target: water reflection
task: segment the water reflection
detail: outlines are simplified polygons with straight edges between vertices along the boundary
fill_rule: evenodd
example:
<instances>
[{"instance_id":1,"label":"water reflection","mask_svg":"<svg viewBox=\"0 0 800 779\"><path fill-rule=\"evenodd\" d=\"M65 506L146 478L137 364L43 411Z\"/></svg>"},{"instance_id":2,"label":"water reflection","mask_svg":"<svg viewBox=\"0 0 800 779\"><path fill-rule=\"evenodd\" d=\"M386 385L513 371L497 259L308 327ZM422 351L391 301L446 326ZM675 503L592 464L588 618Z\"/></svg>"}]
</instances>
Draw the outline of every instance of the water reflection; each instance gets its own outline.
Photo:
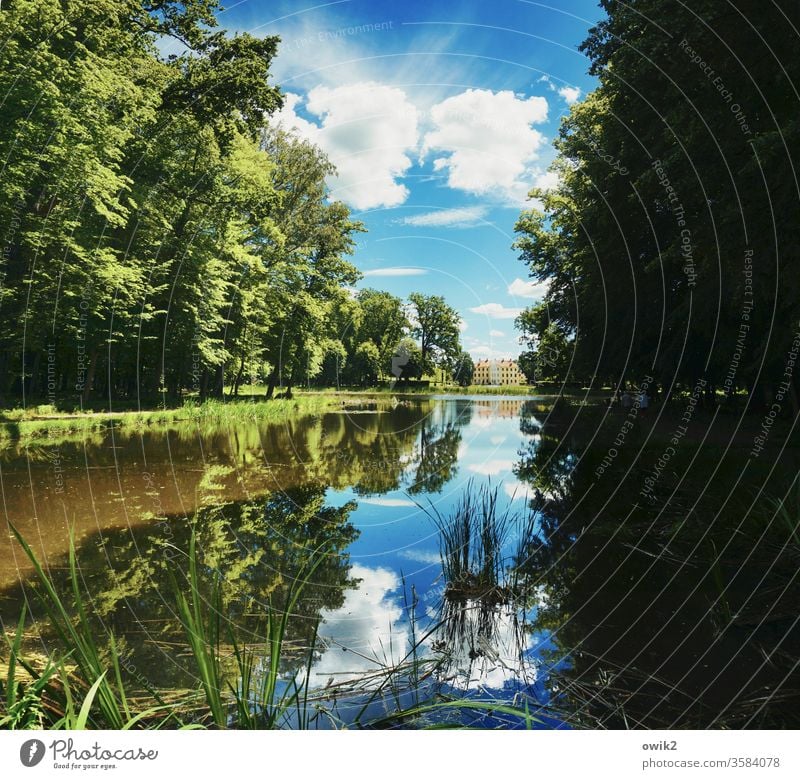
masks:
<instances>
[{"instance_id":1,"label":"water reflection","mask_svg":"<svg viewBox=\"0 0 800 779\"><path fill-rule=\"evenodd\" d=\"M765 509L752 502L755 487L784 492L796 472L797 449L787 451L782 467L771 473L755 464L742 479L743 441L722 450L712 444L700 449L688 439L661 478L659 499L643 500L641 488L651 462L656 461L678 419L646 420L627 432L625 446L618 445L624 419L612 413L563 407L536 425L537 438L522 447L514 475L543 503L539 527L516 560L520 576L542 595L528 630L548 635L552 644L539 656L550 669L552 688L570 723L593 727L782 727L798 720L789 700L800 702L796 660L800 652L796 615L798 598L788 536L776 528L769 532ZM745 624L740 608L755 597L773 617ZM536 415L531 408L523 410L520 426L525 433ZM600 466L613 446L612 465ZM770 580L769 592L757 593Z\"/></svg>"},{"instance_id":2,"label":"water reflection","mask_svg":"<svg viewBox=\"0 0 800 779\"><path fill-rule=\"evenodd\" d=\"M691 448L673 460L677 476L663 475L655 498L641 499L641 476L663 447L659 431L630 430L627 447L598 480L598 466L619 433L621 420L605 410L543 405L537 400L480 398L376 401L276 424L259 423L106 436L90 443L57 445L64 490L55 491L52 446L5 453L1 457L6 516L29 538L63 593L70 593L64 569L69 526L75 526L81 572L96 617L120 635L130 666L152 686L192 686L169 593L172 575L181 578L192 530L197 534L203 576L222 581L222 600L243 641L259 639L267 604L278 606L316 548L324 544L325 556L290 622L283 672L306 674L303 651L319 632L310 679L338 700L337 715L346 721L365 706L380 712L424 694L475 696L487 692L510 701L523 700L550 718L544 722L596 727L740 725L759 711L757 725L791 724L799 643L796 628L796 542L769 529L769 547L757 540L769 521L765 510L758 526L740 524L756 484L782 495L800 467L797 449L789 449L775 474L754 471L740 481L735 452L729 466L722 451ZM31 570L9 539L0 537L0 617L15 622ZM372 673L371 684L384 685L385 669L409 663L405 688L387 687L375 698L358 683ZM493 502L463 503L483 489Z\"/></svg>"}]
</instances>

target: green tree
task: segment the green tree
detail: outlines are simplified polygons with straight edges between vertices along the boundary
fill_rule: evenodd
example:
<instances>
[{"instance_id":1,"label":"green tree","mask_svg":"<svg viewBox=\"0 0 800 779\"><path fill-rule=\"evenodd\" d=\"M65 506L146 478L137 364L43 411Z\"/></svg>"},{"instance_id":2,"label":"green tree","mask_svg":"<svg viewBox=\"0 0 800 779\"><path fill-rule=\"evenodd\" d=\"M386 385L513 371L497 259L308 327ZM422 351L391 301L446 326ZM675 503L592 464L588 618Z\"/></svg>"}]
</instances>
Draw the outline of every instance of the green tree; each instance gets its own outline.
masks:
<instances>
[{"instance_id":1,"label":"green tree","mask_svg":"<svg viewBox=\"0 0 800 779\"><path fill-rule=\"evenodd\" d=\"M377 384L381 364L380 353L377 346L371 341L364 341L358 345L351 360L351 365L349 371L352 376L355 383L364 386L371 386Z\"/></svg>"},{"instance_id":2,"label":"green tree","mask_svg":"<svg viewBox=\"0 0 800 779\"><path fill-rule=\"evenodd\" d=\"M453 379L461 386L464 387L471 385L474 379L475 365L469 353L460 350L453 359L451 371Z\"/></svg>"},{"instance_id":3,"label":"green tree","mask_svg":"<svg viewBox=\"0 0 800 779\"><path fill-rule=\"evenodd\" d=\"M546 300L549 322L574 339L575 367L582 375L613 384L647 374L664 384L692 385L702 376L712 388L768 390L782 370L796 327L773 329L773 321L800 321L798 258L800 221L796 218L800 187L785 171L797 169L800 129L794 107L800 67L784 29L800 24L800 7L782 1L768 6L750 0L731 6L706 0L688 6L677 1L638 0L632 3L602 0L608 17L591 30L583 48L600 83L597 89L574 107L560 129L554 166L560 182L554 190L538 193L544 211L529 210L519 218L517 245L534 278L550 282ZM796 392L798 377L794 374L788 391Z\"/></svg>"},{"instance_id":4,"label":"green tree","mask_svg":"<svg viewBox=\"0 0 800 779\"><path fill-rule=\"evenodd\" d=\"M435 366L445 366L449 360L455 357L460 352L459 333L460 318L456 310L449 306L441 296L428 296L421 293L412 293L409 297L411 307L412 333L419 339L423 371L431 373Z\"/></svg>"},{"instance_id":5,"label":"green tree","mask_svg":"<svg viewBox=\"0 0 800 779\"><path fill-rule=\"evenodd\" d=\"M359 341L370 341L376 345L380 354L381 370L384 374L391 375L391 361L396 348L408 331L410 325L401 300L387 292L370 289L359 290L357 298L363 313L362 321L357 329Z\"/></svg>"},{"instance_id":6,"label":"green tree","mask_svg":"<svg viewBox=\"0 0 800 779\"><path fill-rule=\"evenodd\" d=\"M331 308L341 302L340 289L355 283L361 274L343 257L352 253L354 248L353 233L364 229L361 223L351 220L348 208L339 201L329 202L325 179L334 169L319 149L278 129L268 129L263 141L276 165L276 185L280 198L274 217L283 238L265 248L265 254L269 269L263 291L264 303L273 313L273 321L263 335L264 355L271 367L266 395L271 398L278 383L285 384L287 397L291 397L292 387L300 380L313 378L321 371L327 343L332 334L329 329Z\"/></svg>"},{"instance_id":7,"label":"green tree","mask_svg":"<svg viewBox=\"0 0 800 779\"><path fill-rule=\"evenodd\" d=\"M404 384L411 379L421 380L424 370L424 366L421 349L413 339L407 337L402 339L393 353L389 372L394 379Z\"/></svg>"}]
</instances>

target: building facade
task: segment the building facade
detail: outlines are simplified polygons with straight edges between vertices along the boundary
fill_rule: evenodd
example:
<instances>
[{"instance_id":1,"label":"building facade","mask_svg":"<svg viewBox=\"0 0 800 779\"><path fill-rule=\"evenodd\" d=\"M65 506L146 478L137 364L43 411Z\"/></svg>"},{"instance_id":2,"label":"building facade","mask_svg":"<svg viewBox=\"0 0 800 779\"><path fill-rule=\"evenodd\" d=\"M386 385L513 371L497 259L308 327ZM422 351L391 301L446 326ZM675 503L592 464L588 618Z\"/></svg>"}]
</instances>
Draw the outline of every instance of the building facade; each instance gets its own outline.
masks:
<instances>
[{"instance_id":1,"label":"building facade","mask_svg":"<svg viewBox=\"0 0 800 779\"><path fill-rule=\"evenodd\" d=\"M477 385L522 385L526 383L525 375L520 371L517 362L509 359L493 360L486 359L476 362L473 383Z\"/></svg>"}]
</instances>

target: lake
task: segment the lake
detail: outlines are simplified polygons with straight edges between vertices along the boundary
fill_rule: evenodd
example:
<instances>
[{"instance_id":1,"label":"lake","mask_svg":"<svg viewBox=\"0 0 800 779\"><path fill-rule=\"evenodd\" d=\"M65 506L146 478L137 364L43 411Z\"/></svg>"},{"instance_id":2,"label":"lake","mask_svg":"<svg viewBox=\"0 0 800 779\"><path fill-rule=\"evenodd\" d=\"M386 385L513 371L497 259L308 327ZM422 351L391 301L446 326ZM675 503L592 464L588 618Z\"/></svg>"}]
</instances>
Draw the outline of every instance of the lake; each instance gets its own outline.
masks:
<instances>
[{"instance_id":1,"label":"lake","mask_svg":"<svg viewBox=\"0 0 800 779\"><path fill-rule=\"evenodd\" d=\"M0 458L4 515L26 538L62 592L68 593L69 532L74 533L81 578L94 617L121 638L126 654L125 671L145 689L194 687L169 591L180 582L193 528L205 571L218 577L224 608L245 641L259 641L260 619L269 603L282 603L294 580L305 577L311 553L321 557L295 608L283 671L308 675L311 686L328 689L332 716L317 718L318 728L349 721L366 706L386 710L386 695L370 698L365 689L388 668L408 663L414 682L398 693L406 704L431 695L527 704L536 710L538 727L776 727L785 724L797 700L797 531L770 502L784 496L798 474L798 449L790 440L743 469L752 436L732 422L699 412L677 446L671 444L684 409L652 408L627 424L624 411L532 398L493 396L350 398L340 406L280 423L236 422L215 427L184 425L167 430L110 430L89 439L8 446ZM0 538L0 612L4 625L14 624L26 598L48 645L47 623L34 597L33 567L9 532ZM503 715L477 710L466 716L471 725L497 727ZM313 642L316 648L309 665L302 650Z\"/></svg>"}]
</instances>

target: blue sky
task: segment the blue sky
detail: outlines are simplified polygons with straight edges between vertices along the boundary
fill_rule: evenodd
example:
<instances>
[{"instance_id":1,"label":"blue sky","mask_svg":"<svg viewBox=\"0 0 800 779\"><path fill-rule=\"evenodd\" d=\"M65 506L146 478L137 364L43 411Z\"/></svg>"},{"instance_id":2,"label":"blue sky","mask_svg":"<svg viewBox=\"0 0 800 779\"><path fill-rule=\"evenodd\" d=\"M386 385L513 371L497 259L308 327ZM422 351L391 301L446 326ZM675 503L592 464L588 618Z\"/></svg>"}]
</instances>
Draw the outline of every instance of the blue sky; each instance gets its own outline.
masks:
<instances>
[{"instance_id":1,"label":"blue sky","mask_svg":"<svg viewBox=\"0 0 800 779\"><path fill-rule=\"evenodd\" d=\"M324 148L340 172L330 183L334 196L345 201L369 229L359 240L354 262L366 274L359 287L370 286L404 297L413 291L442 295L462 314L462 342L474 358L515 356L520 352L512 321L519 310L543 294L542 287L532 284L512 247L514 224L530 187L553 182L546 170L553 157L551 142L569 105L592 89L595 81L587 75L588 61L576 48L602 14L594 0L550 0L551 5L523 0L448 2L342 0L328 3L233 0L218 19L228 30L281 35L282 43L272 73L288 98L278 120Z\"/></svg>"}]
</instances>

